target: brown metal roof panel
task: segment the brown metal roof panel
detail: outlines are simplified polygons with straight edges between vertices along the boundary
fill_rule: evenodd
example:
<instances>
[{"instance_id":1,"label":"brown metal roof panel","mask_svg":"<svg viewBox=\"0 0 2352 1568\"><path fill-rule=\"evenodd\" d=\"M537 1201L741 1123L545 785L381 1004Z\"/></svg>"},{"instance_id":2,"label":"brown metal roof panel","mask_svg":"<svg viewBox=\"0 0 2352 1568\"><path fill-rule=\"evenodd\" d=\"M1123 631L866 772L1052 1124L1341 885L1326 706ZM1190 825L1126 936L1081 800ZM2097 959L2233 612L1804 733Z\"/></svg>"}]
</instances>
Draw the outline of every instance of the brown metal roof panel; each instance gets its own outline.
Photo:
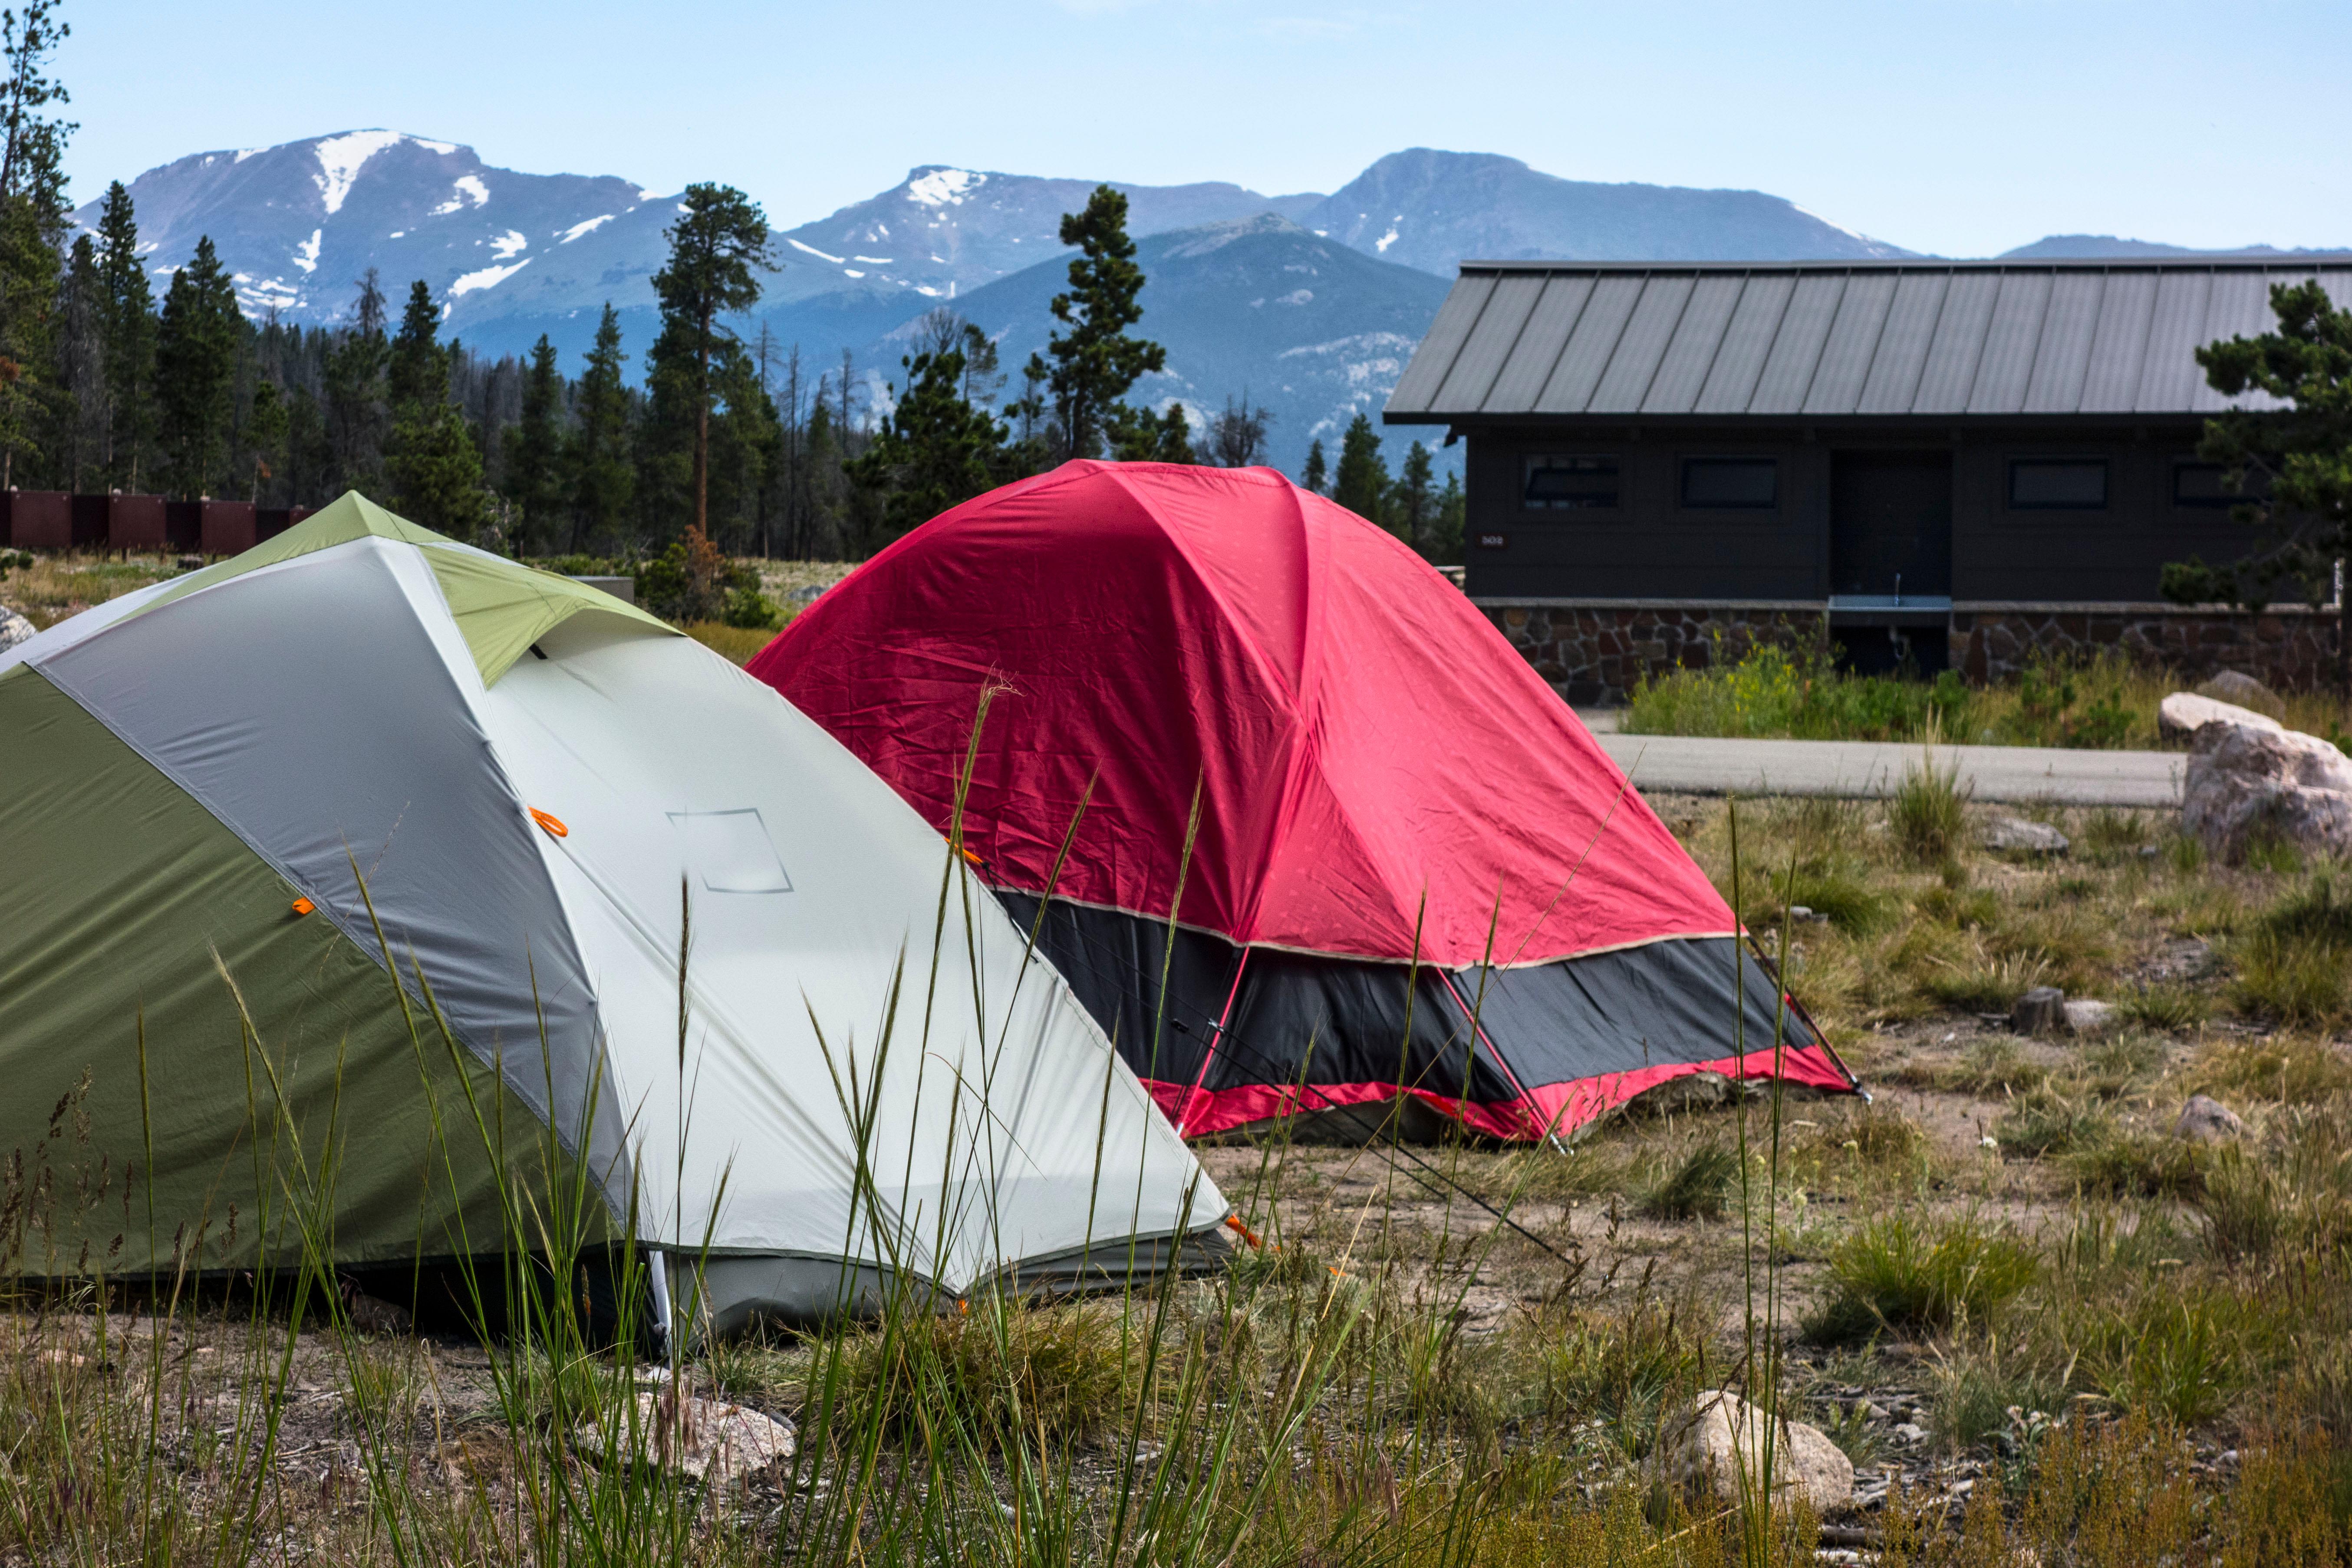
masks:
<instances>
[{"instance_id":1,"label":"brown metal roof panel","mask_svg":"<svg viewBox=\"0 0 2352 1568\"><path fill-rule=\"evenodd\" d=\"M1801 411L1848 280L1843 273L1800 277L1747 409L1750 414L1795 414Z\"/></svg>"},{"instance_id":2,"label":"brown metal roof panel","mask_svg":"<svg viewBox=\"0 0 2352 1568\"><path fill-rule=\"evenodd\" d=\"M2133 411L2147 345L2157 293L2157 274L2145 271L2119 271L2106 275L2077 410L2087 413L2126 413Z\"/></svg>"},{"instance_id":3,"label":"brown metal roof panel","mask_svg":"<svg viewBox=\"0 0 2352 1568\"><path fill-rule=\"evenodd\" d=\"M1639 275L1602 277L1595 282L1590 298L1534 407L1538 413L1573 414L1584 411L1643 291L1646 279Z\"/></svg>"},{"instance_id":4,"label":"brown metal roof panel","mask_svg":"<svg viewBox=\"0 0 2352 1568\"><path fill-rule=\"evenodd\" d=\"M1949 283L1948 275L1938 274L1897 275L1878 342L1855 407L1863 414L1910 413Z\"/></svg>"},{"instance_id":5,"label":"brown metal roof panel","mask_svg":"<svg viewBox=\"0 0 2352 1568\"><path fill-rule=\"evenodd\" d=\"M1742 278L1740 293L1694 410L1703 414L1735 414L1747 412L1795 288L1795 279L1786 275L1765 275Z\"/></svg>"},{"instance_id":6,"label":"brown metal roof panel","mask_svg":"<svg viewBox=\"0 0 2352 1568\"><path fill-rule=\"evenodd\" d=\"M1898 280L1893 274L1858 274L1848 281L1803 403L1805 412L1830 415L1853 414L1858 407L1882 335Z\"/></svg>"},{"instance_id":7,"label":"brown metal roof panel","mask_svg":"<svg viewBox=\"0 0 2352 1568\"><path fill-rule=\"evenodd\" d=\"M1692 412L1725 343L1727 331L1742 296L1743 279L1733 276L1705 276L1697 279L1642 405L1642 412L1664 415L1681 415Z\"/></svg>"},{"instance_id":8,"label":"brown metal roof panel","mask_svg":"<svg viewBox=\"0 0 2352 1568\"><path fill-rule=\"evenodd\" d=\"M2099 319L2102 297L2107 281L2107 274L2090 272L2053 275L2024 395L2024 408L2031 413L2074 413L2079 408Z\"/></svg>"},{"instance_id":9,"label":"brown metal roof panel","mask_svg":"<svg viewBox=\"0 0 2352 1568\"><path fill-rule=\"evenodd\" d=\"M1587 412L1639 412L1693 292L1695 279L1686 275L1647 279L1587 407Z\"/></svg>"},{"instance_id":10,"label":"brown metal roof panel","mask_svg":"<svg viewBox=\"0 0 2352 1568\"><path fill-rule=\"evenodd\" d=\"M1534 409L1570 334L1581 316L1594 286L1591 278L1569 276L1544 279L1541 292L1482 408L1490 413L1524 413Z\"/></svg>"},{"instance_id":11,"label":"brown metal roof panel","mask_svg":"<svg viewBox=\"0 0 2352 1568\"><path fill-rule=\"evenodd\" d=\"M1449 366L1434 395L1433 407L1450 413L1478 409L1500 371L1542 286L1542 279L1518 275L1488 279L1493 285L1475 322L1461 337Z\"/></svg>"},{"instance_id":12,"label":"brown metal roof panel","mask_svg":"<svg viewBox=\"0 0 2352 1568\"><path fill-rule=\"evenodd\" d=\"M2052 293L2052 272L2004 274L1966 406L1969 414L2011 414L2022 410L2042 324Z\"/></svg>"},{"instance_id":13,"label":"brown metal roof panel","mask_svg":"<svg viewBox=\"0 0 2352 1568\"><path fill-rule=\"evenodd\" d=\"M2144 361L2133 405L2136 411L2152 413L2178 412L2190 407L2204 377L2194 358L2194 350L2205 341L2203 327L2213 275L2206 270L2159 273Z\"/></svg>"},{"instance_id":14,"label":"brown metal roof panel","mask_svg":"<svg viewBox=\"0 0 2352 1568\"><path fill-rule=\"evenodd\" d=\"M1489 276L1464 275L1455 281L1427 333L1414 352L1386 405L1387 413L1421 413L1432 411L1437 393L1493 288L1495 280Z\"/></svg>"}]
</instances>

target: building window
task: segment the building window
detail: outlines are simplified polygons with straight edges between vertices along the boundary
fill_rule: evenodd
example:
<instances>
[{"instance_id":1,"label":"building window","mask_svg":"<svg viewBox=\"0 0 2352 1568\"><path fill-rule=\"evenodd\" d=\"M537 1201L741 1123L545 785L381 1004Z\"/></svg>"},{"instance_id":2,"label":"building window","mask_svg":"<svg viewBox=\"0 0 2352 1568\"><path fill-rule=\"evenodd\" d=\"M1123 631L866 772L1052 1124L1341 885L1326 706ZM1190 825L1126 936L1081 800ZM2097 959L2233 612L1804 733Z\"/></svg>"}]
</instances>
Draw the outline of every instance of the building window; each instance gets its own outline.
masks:
<instances>
[{"instance_id":1,"label":"building window","mask_svg":"<svg viewBox=\"0 0 2352 1568\"><path fill-rule=\"evenodd\" d=\"M1613 456L1557 455L1528 458L1523 500L1529 510L1611 510L1620 506L1619 459Z\"/></svg>"},{"instance_id":2,"label":"building window","mask_svg":"<svg viewBox=\"0 0 2352 1568\"><path fill-rule=\"evenodd\" d=\"M1681 502L1685 508L1707 509L1770 510L1777 506L1778 459L1769 458L1691 458L1683 459L1681 470Z\"/></svg>"},{"instance_id":3,"label":"building window","mask_svg":"<svg viewBox=\"0 0 2352 1568\"><path fill-rule=\"evenodd\" d=\"M2259 500L2260 489L2259 476L2249 472L2242 489L2231 489L2225 483L2230 468L2221 464L2192 460L2178 462L2173 468L2173 502L2176 507L2197 509L2222 509Z\"/></svg>"},{"instance_id":4,"label":"building window","mask_svg":"<svg viewBox=\"0 0 2352 1568\"><path fill-rule=\"evenodd\" d=\"M2011 510L2104 510L2107 504L2107 462L2104 459L2067 458L2013 459L2010 464L2009 503Z\"/></svg>"}]
</instances>

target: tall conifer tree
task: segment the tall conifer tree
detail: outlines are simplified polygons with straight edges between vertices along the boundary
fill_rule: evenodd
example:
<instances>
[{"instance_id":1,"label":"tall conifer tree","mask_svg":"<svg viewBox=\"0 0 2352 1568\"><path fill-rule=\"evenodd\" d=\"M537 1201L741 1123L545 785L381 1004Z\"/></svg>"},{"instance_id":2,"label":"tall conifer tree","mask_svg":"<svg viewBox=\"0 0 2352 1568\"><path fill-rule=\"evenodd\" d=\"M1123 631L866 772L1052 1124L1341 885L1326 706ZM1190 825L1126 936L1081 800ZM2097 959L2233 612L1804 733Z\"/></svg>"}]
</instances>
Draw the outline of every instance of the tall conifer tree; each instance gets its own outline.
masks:
<instances>
[{"instance_id":1,"label":"tall conifer tree","mask_svg":"<svg viewBox=\"0 0 2352 1568\"><path fill-rule=\"evenodd\" d=\"M630 397L624 377L625 354L616 311L607 301L575 395L575 428L565 457L574 520L573 547L606 545L618 541L633 505L635 475L630 460Z\"/></svg>"},{"instance_id":2,"label":"tall conifer tree","mask_svg":"<svg viewBox=\"0 0 2352 1568\"><path fill-rule=\"evenodd\" d=\"M503 492L515 509L519 531L518 545L545 546L553 538L562 507L563 384L555 348L544 333L534 343L529 366L523 376L519 421L505 432Z\"/></svg>"},{"instance_id":3,"label":"tall conifer tree","mask_svg":"<svg viewBox=\"0 0 2352 1568\"><path fill-rule=\"evenodd\" d=\"M1146 280L1126 227L1128 203L1125 195L1105 184L1097 188L1081 212L1062 216L1059 240L1081 251L1068 265L1069 291L1055 296L1049 306L1055 318L1070 330L1053 333L1046 353L1052 363L1045 380L1051 390L1065 458L1091 457L1108 448L1123 456L1156 456L1165 431L1152 416L1127 408L1121 400L1141 375L1165 368L1163 346L1126 333L1144 314L1137 300Z\"/></svg>"},{"instance_id":4,"label":"tall conifer tree","mask_svg":"<svg viewBox=\"0 0 2352 1568\"><path fill-rule=\"evenodd\" d=\"M1335 501L1374 523L1385 526L1386 503L1390 482L1386 465L1380 453L1381 443L1366 414L1359 412L1345 431L1330 493Z\"/></svg>"},{"instance_id":5,"label":"tall conifer tree","mask_svg":"<svg viewBox=\"0 0 2352 1568\"><path fill-rule=\"evenodd\" d=\"M156 326L153 299L146 268L139 255L134 206L127 189L118 181L110 184L102 201L98 233L107 443L105 464L111 484L135 492L140 487L142 462L152 440L155 426L152 383Z\"/></svg>"},{"instance_id":6,"label":"tall conifer tree","mask_svg":"<svg viewBox=\"0 0 2352 1568\"><path fill-rule=\"evenodd\" d=\"M235 378L243 322L229 279L208 236L200 237L191 261L173 273L157 327L156 367L161 446L170 489L186 500L209 495L225 474L235 410Z\"/></svg>"},{"instance_id":7,"label":"tall conifer tree","mask_svg":"<svg viewBox=\"0 0 2352 1568\"><path fill-rule=\"evenodd\" d=\"M692 522L708 534L711 417L720 381L737 367L730 362L743 351L723 318L753 306L761 294L758 273L777 269L765 217L759 205L734 188L712 184L689 184L679 202L684 210L667 233L671 247L667 265L651 279L660 301L663 327L648 364L656 399L673 407L682 401L690 427Z\"/></svg>"}]
</instances>

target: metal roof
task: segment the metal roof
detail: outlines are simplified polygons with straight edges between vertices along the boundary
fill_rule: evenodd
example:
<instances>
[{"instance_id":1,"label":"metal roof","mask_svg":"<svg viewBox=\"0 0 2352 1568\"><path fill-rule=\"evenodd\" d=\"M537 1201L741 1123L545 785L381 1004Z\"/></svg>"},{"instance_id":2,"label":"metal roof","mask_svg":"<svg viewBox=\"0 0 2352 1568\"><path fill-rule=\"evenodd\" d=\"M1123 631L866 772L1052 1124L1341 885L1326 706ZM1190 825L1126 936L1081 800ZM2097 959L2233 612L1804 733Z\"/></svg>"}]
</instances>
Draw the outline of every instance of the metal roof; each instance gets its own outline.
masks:
<instances>
[{"instance_id":1,"label":"metal roof","mask_svg":"<svg viewBox=\"0 0 2352 1568\"><path fill-rule=\"evenodd\" d=\"M1467 262L1391 397L1386 423L1468 422L1497 417L1572 416L1838 417L1862 416L1998 416L2204 415L2231 405L2207 385L2193 350L2217 339L2262 333L2275 325L2267 296L2272 283L2318 277L2339 307L2352 305L2352 263L2201 260L1722 264Z\"/></svg>"}]
</instances>

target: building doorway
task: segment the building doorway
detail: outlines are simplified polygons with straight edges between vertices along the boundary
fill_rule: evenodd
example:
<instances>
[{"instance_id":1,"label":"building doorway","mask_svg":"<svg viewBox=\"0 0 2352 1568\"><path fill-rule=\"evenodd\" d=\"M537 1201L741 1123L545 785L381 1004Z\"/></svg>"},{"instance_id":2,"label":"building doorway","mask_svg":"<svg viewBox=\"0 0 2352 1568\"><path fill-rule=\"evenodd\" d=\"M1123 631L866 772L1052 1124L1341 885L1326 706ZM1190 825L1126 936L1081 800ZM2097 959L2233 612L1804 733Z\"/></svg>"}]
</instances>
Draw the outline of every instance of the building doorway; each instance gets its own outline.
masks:
<instances>
[{"instance_id":1,"label":"building doorway","mask_svg":"<svg viewBox=\"0 0 2352 1568\"><path fill-rule=\"evenodd\" d=\"M1948 598L1951 587L1952 459L1948 451L1841 452L1832 455L1831 594L1836 596L1854 595Z\"/></svg>"},{"instance_id":2,"label":"building doorway","mask_svg":"<svg viewBox=\"0 0 2352 1568\"><path fill-rule=\"evenodd\" d=\"M1930 675L1947 667L1951 579L1952 460L1949 451L1836 452L1832 457L1831 516L1831 593L1832 628L1851 668L1863 672L1891 672L1899 668Z\"/></svg>"}]
</instances>

